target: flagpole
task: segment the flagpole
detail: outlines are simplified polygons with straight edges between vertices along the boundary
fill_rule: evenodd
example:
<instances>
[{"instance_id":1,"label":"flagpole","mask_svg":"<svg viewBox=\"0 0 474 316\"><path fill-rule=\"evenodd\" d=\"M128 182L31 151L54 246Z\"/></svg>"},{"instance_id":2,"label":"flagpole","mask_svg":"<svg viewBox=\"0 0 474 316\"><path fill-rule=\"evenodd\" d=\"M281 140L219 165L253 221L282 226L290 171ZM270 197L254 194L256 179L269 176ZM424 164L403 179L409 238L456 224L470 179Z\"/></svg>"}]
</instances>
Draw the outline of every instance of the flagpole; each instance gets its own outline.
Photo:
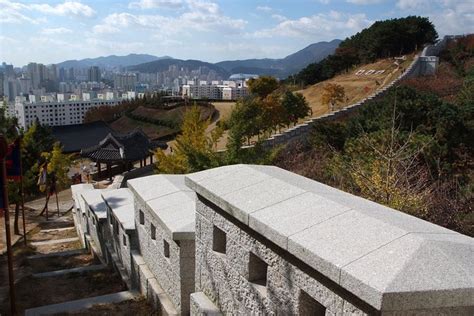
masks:
<instances>
[{"instance_id":1,"label":"flagpole","mask_svg":"<svg viewBox=\"0 0 474 316\"><path fill-rule=\"evenodd\" d=\"M0 170L1 176L3 181L1 190L2 190L4 206L5 220L6 239L7 247L8 269L9 277L10 301L10 307L12 315L16 315L15 294L14 282L13 265L13 258L11 241L10 228L9 210L8 199L8 195L6 183L7 183L6 174L5 159L8 149L6 141L4 135L0 133Z\"/></svg>"},{"instance_id":2,"label":"flagpole","mask_svg":"<svg viewBox=\"0 0 474 316\"><path fill-rule=\"evenodd\" d=\"M25 246L27 246L27 242L26 225L25 217L24 196L24 190L23 181L24 181L23 177L22 156L22 142L23 138L21 134L19 137L19 153L20 159L19 157L20 171L20 186L21 202L22 214L24 238L24 242Z\"/></svg>"}]
</instances>

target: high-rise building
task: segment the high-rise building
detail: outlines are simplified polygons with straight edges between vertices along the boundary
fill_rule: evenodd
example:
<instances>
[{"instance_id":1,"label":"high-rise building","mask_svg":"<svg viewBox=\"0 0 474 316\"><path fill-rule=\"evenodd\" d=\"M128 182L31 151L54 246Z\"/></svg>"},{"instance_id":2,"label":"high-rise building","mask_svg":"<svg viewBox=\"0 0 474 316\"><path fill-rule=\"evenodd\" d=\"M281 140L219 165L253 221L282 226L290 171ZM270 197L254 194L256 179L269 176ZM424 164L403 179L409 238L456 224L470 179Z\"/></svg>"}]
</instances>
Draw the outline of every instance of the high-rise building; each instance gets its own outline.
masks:
<instances>
[{"instance_id":1,"label":"high-rise building","mask_svg":"<svg viewBox=\"0 0 474 316\"><path fill-rule=\"evenodd\" d=\"M88 69L88 81L91 82L99 82L101 78L101 75L100 70L98 66L93 66Z\"/></svg>"},{"instance_id":2,"label":"high-rise building","mask_svg":"<svg viewBox=\"0 0 474 316\"><path fill-rule=\"evenodd\" d=\"M126 73L128 74L115 74L114 77L114 87L115 89L131 91L135 91L137 82L137 78L136 74Z\"/></svg>"}]
</instances>

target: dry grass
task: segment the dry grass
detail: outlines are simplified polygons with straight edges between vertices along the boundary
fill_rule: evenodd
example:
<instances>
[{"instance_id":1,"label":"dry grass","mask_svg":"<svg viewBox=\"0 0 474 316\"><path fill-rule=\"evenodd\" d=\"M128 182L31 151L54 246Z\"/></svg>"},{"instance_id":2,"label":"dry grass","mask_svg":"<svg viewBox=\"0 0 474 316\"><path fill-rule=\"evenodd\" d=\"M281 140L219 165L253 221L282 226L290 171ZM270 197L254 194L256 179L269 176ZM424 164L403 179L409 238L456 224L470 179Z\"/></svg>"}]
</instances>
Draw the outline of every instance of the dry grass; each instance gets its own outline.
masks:
<instances>
[{"instance_id":1,"label":"dry grass","mask_svg":"<svg viewBox=\"0 0 474 316\"><path fill-rule=\"evenodd\" d=\"M25 277L16 284L17 298L17 309L21 312L25 309L73 300L119 292L125 289L125 288L119 276L108 270L104 270L82 274L71 274L60 277L43 278Z\"/></svg>"},{"instance_id":2,"label":"dry grass","mask_svg":"<svg viewBox=\"0 0 474 316\"><path fill-rule=\"evenodd\" d=\"M82 249L82 246L79 240L77 241L58 244L46 245L36 246L36 252L40 254L44 254L49 253L66 251L71 250Z\"/></svg>"},{"instance_id":3,"label":"dry grass","mask_svg":"<svg viewBox=\"0 0 474 316\"><path fill-rule=\"evenodd\" d=\"M77 237L77 233L74 227L71 229L58 231L54 231L44 232L39 231L31 237L29 241L36 241L34 242L42 241L59 239L63 239L68 238Z\"/></svg>"},{"instance_id":4,"label":"dry grass","mask_svg":"<svg viewBox=\"0 0 474 316\"><path fill-rule=\"evenodd\" d=\"M328 83L335 83L343 86L345 90L346 100L338 107L343 107L357 102L373 93L377 90L387 85L401 74L403 68L407 68L413 59L413 56L408 56L407 60L398 68L394 64L392 59L386 59L380 60L374 63L358 67L345 74L339 75L329 80L315 84L303 90L297 91L304 95L310 106L313 112L313 117L317 117L329 112L328 106L322 103L323 87ZM360 70L386 70L383 74L373 75L355 75Z\"/></svg>"},{"instance_id":5,"label":"dry grass","mask_svg":"<svg viewBox=\"0 0 474 316\"><path fill-rule=\"evenodd\" d=\"M153 124L139 121L123 116L109 125L113 128L112 129L120 133L127 133L133 130L139 126L147 136L151 139L156 139L172 134L176 132L176 130L164 126L160 126Z\"/></svg>"},{"instance_id":6,"label":"dry grass","mask_svg":"<svg viewBox=\"0 0 474 316\"><path fill-rule=\"evenodd\" d=\"M58 257L44 258L32 260L28 263L32 270L32 273L37 273L48 272L58 270L89 266L95 264L99 264L100 261L89 254L83 254L81 255L72 256L66 257Z\"/></svg>"},{"instance_id":7,"label":"dry grass","mask_svg":"<svg viewBox=\"0 0 474 316\"><path fill-rule=\"evenodd\" d=\"M157 125L137 120L124 116L121 117L110 124L112 129L120 133L127 133L138 127L140 127L149 138L154 140L171 135L179 131L179 128L170 128L165 126ZM189 108L181 107L169 110L156 109L143 107L139 107L133 111L133 114L142 117L175 122L178 127L181 125L185 111ZM214 111L212 108L202 106L198 106L201 110L201 118L206 119L212 115Z\"/></svg>"}]
</instances>

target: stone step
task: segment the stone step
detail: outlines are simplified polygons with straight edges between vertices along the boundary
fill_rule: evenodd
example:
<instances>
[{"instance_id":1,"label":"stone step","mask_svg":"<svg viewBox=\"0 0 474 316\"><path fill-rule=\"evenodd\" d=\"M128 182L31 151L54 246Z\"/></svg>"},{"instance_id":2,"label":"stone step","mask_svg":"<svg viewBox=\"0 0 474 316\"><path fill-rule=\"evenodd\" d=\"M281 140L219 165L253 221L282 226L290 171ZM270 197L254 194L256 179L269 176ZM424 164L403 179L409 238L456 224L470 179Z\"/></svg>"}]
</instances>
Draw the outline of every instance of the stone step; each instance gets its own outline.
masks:
<instances>
[{"instance_id":1,"label":"stone step","mask_svg":"<svg viewBox=\"0 0 474 316\"><path fill-rule=\"evenodd\" d=\"M75 229L75 226L69 226L71 227L58 228L48 229L40 230L41 233L46 233L58 231L62 231L71 230Z\"/></svg>"},{"instance_id":2,"label":"stone step","mask_svg":"<svg viewBox=\"0 0 474 316\"><path fill-rule=\"evenodd\" d=\"M131 300L138 297L140 295L136 292L132 291L123 291L116 293L93 297L76 300L55 304L38 307L25 310L25 316L49 315L53 314L62 313L69 313L81 311L88 309L95 305L100 304L110 304L122 302L126 301Z\"/></svg>"},{"instance_id":3,"label":"stone step","mask_svg":"<svg viewBox=\"0 0 474 316\"><path fill-rule=\"evenodd\" d=\"M85 253L85 249L76 249L74 250L64 251L58 252L54 252L45 254L41 254L29 256L26 258L29 260L41 259L45 258L56 257L64 257L78 255L83 254Z\"/></svg>"},{"instance_id":4,"label":"stone step","mask_svg":"<svg viewBox=\"0 0 474 316\"><path fill-rule=\"evenodd\" d=\"M77 237L71 237L73 238L68 238L52 240L43 241L33 242L29 243L33 246L51 245L56 244L72 242L79 241L79 238Z\"/></svg>"},{"instance_id":5,"label":"stone step","mask_svg":"<svg viewBox=\"0 0 474 316\"><path fill-rule=\"evenodd\" d=\"M89 266L72 268L53 271L40 273L32 274L32 276L36 278L40 278L55 277L73 273L82 273L94 271L102 270L107 268L107 266L102 264L97 264L99 265L93 265Z\"/></svg>"}]
</instances>

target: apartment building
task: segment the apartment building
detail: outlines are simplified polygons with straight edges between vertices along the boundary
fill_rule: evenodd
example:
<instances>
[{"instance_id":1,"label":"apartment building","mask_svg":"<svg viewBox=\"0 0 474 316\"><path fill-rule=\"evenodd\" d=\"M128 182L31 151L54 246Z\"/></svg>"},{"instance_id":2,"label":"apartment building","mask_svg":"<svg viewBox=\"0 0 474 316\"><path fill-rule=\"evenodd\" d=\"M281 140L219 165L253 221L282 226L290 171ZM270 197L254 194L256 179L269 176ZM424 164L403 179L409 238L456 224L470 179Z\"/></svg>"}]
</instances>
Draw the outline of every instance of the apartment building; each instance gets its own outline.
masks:
<instances>
[{"instance_id":1,"label":"apartment building","mask_svg":"<svg viewBox=\"0 0 474 316\"><path fill-rule=\"evenodd\" d=\"M92 108L98 107L106 105L110 106L114 106L121 102L121 99L110 99L101 95L102 99L91 99L89 94L83 95L81 99L78 95L71 95L66 99L63 94L58 94L56 98L49 96L42 97L38 101L33 97L27 101L25 97L16 97L14 107L14 114L18 119L19 125L24 128L28 128L38 119L41 124L52 126L60 126L78 124L83 124L86 112Z\"/></svg>"}]
</instances>

